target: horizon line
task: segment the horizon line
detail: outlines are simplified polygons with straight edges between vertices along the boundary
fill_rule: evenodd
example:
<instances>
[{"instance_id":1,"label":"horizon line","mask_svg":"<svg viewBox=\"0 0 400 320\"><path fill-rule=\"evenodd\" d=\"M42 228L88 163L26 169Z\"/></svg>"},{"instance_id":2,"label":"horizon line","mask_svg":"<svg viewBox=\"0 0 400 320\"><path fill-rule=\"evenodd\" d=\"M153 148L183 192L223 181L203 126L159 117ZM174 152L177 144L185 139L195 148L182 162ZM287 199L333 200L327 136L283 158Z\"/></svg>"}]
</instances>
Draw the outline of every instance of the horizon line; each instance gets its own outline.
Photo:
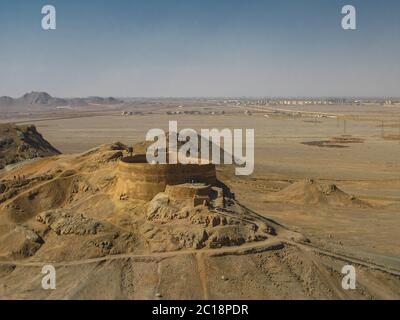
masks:
<instances>
[{"instance_id":1,"label":"horizon line","mask_svg":"<svg viewBox=\"0 0 400 320\"><path fill-rule=\"evenodd\" d=\"M334 95L324 95L320 96L314 95L307 96L277 95L278 96L270 95L239 95L235 96L219 95L214 95L184 96L186 95L178 96L130 96L122 95L124 96L116 95L96 95L92 94L83 96L73 96L53 95L46 91L39 91L33 90L24 93L18 97L14 96L4 95L0 95L0 97L9 97L15 99L22 98L25 94L34 93L44 93L48 94L52 97L57 98L69 99L80 98L89 98L93 97L110 98L110 97L120 99L274 99L291 99L295 100L318 99L382 99L400 99L400 96L394 96L389 95L381 96L358 96L356 95L352 96L344 95L346 96Z\"/></svg>"}]
</instances>

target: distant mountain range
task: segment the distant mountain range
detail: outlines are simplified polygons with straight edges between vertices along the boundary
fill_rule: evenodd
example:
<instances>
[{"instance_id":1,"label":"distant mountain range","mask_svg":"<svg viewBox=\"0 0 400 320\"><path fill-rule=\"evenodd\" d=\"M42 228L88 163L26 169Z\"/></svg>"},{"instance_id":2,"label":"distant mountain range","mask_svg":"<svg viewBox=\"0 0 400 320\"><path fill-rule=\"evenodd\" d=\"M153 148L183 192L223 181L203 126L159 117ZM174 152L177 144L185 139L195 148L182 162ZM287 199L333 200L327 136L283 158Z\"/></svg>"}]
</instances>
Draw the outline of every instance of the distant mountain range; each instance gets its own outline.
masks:
<instances>
[{"instance_id":1,"label":"distant mountain range","mask_svg":"<svg viewBox=\"0 0 400 320\"><path fill-rule=\"evenodd\" d=\"M4 96L0 97L0 110L13 110L18 111L22 109L52 108L61 107L66 107L71 106L71 107L95 105L114 105L123 103L123 101L112 97L105 98L101 97L73 98L68 98L70 99L52 97L52 96L45 92L31 92L23 95L22 97L14 99L14 98L8 96Z\"/></svg>"}]
</instances>

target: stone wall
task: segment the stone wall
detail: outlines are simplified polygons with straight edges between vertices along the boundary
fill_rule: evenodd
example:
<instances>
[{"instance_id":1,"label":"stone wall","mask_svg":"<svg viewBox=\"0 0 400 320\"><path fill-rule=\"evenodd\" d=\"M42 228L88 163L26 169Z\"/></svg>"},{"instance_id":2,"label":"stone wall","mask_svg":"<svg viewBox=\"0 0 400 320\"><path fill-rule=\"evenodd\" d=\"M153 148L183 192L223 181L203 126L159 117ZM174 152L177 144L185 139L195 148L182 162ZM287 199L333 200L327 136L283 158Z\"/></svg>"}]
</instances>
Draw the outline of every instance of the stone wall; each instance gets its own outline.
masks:
<instances>
[{"instance_id":1,"label":"stone wall","mask_svg":"<svg viewBox=\"0 0 400 320\"><path fill-rule=\"evenodd\" d=\"M149 201L157 194L165 191L167 185L175 185L193 182L191 181L211 184L215 184L216 180L216 174L215 165L210 163L204 164L151 164L147 163L144 155L137 155L139 156L128 157L121 159L118 164L118 179L116 192L120 195L125 194L128 198L139 199Z\"/></svg>"}]
</instances>

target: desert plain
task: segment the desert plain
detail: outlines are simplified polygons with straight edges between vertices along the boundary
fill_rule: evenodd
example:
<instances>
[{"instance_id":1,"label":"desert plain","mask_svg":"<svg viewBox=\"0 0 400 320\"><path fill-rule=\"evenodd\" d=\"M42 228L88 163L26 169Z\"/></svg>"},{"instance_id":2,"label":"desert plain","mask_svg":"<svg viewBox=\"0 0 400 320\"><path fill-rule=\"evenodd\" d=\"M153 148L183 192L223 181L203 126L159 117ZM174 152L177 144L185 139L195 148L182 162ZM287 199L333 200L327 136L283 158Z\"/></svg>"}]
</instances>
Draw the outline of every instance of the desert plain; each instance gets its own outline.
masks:
<instances>
[{"instance_id":1,"label":"desert plain","mask_svg":"<svg viewBox=\"0 0 400 320\"><path fill-rule=\"evenodd\" d=\"M53 185L47 188L34 183L16 197L31 192L29 200L11 198L1 205L0 298L25 299L322 299L400 299L400 107L375 105L332 105L275 107L253 105L245 108L231 104L185 99L176 101L159 99L154 101L133 102L120 106L50 111L33 114L1 114L0 121L4 123L33 124L46 140L62 154L8 166L0 172L0 180L9 181L20 175L33 180L38 176L48 174ZM155 128L167 130L169 120L177 120L179 128L255 129L255 170L251 176L235 176L233 166L217 165L217 177L235 197L225 209L228 215L239 215L245 229L249 219L258 226L273 231L264 236L252 235L252 241L211 244L207 242L195 249L185 245L151 247L160 232L143 230L145 210L149 221L148 205L129 200L121 204L113 195L114 160L107 156L116 141L128 146L143 142L148 130ZM106 237L100 240L72 233L58 233L52 219L73 219L75 212L83 212L81 218L90 224L92 219L102 221ZM11 250L8 246L14 229L21 226L38 234L45 242L27 254L18 254L18 248ZM57 269L57 289L48 291L41 289L41 268L44 263L53 263ZM357 289L345 291L341 286L343 265L354 265L357 271ZM35 191L42 203L57 188L66 193L48 207L37 204ZM13 208L14 203L25 208L18 219ZM75 182L79 186L73 197L69 192ZM184 114L182 110L195 111L199 114ZM223 212L215 208L206 214ZM57 212L59 208L67 210L67 214ZM132 114L122 115L123 110L129 110ZM97 244L88 250L87 243Z\"/></svg>"}]
</instances>

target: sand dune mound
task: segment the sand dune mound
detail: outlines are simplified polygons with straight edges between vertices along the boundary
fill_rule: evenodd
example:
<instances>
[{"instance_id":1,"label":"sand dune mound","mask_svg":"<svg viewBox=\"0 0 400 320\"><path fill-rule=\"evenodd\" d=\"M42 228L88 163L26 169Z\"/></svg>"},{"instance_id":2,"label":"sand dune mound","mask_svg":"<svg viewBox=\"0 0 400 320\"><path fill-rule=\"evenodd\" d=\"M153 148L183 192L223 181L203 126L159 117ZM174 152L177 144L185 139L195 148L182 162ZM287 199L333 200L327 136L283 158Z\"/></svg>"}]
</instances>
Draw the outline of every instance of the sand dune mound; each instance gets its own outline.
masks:
<instances>
[{"instance_id":1,"label":"sand dune mound","mask_svg":"<svg viewBox=\"0 0 400 320\"><path fill-rule=\"evenodd\" d=\"M268 201L279 202L286 202L305 205L327 205L343 207L349 207L353 206L358 207L369 207L368 203L346 193L333 184L323 184L311 179L296 182L284 189L268 197Z\"/></svg>"}]
</instances>

